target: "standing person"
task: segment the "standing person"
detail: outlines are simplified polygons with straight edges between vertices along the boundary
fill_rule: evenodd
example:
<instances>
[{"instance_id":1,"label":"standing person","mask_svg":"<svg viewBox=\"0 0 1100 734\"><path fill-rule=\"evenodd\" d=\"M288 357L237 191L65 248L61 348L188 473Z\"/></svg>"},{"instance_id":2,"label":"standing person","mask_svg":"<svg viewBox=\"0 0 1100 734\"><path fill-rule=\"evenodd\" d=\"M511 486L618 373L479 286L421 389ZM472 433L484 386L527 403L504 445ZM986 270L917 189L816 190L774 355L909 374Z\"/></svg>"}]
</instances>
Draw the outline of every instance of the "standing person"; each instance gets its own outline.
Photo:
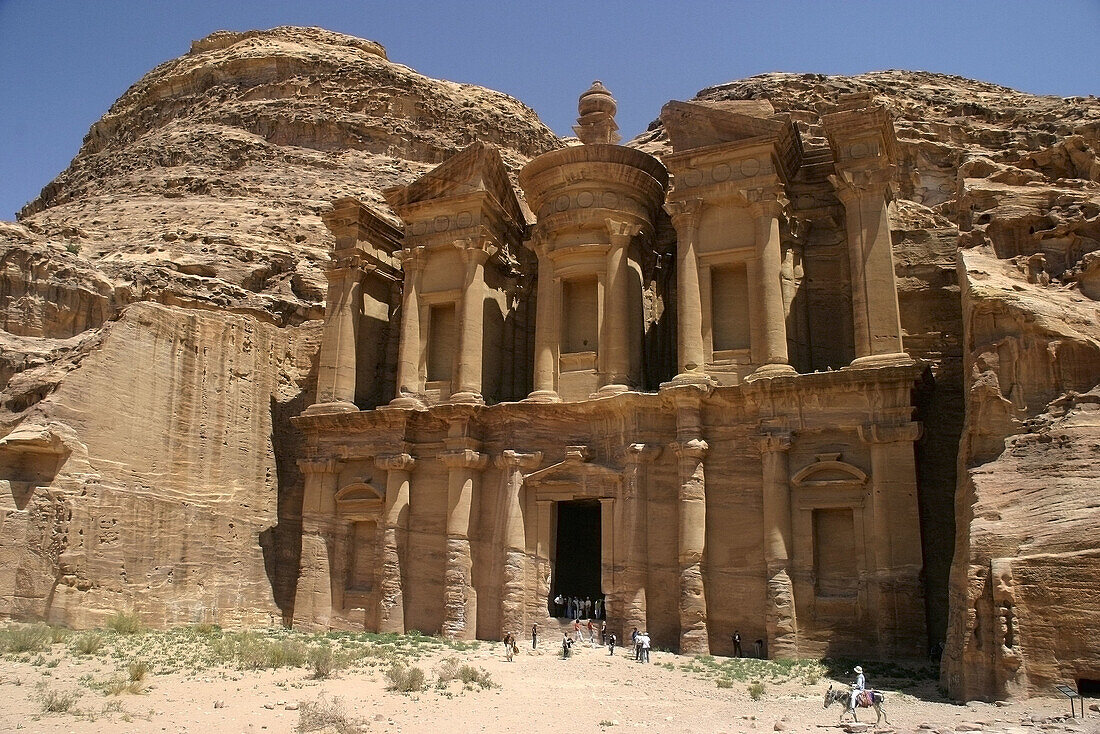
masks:
<instances>
[{"instance_id":1,"label":"standing person","mask_svg":"<svg viewBox=\"0 0 1100 734\"><path fill-rule=\"evenodd\" d=\"M581 627L580 623L579 618L574 620L574 637L578 643L583 642Z\"/></svg>"},{"instance_id":2,"label":"standing person","mask_svg":"<svg viewBox=\"0 0 1100 734\"><path fill-rule=\"evenodd\" d=\"M514 636L508 633L503 637L503 642L506 652L506 660L512 663L515 649L516 649Z\"/></svg>"},{"instance_id":3,"label":"standing person","mask_svg":"<svg viewBox=\"0 0 1100 734\"><path fill-rule=\"evenodd\" d=\"M614 655L614 650L616 643L616 636L612 631L607 637L607 644L609 651L609 655L612 656Z\"/></svg>"},{"instance_id":4,"label":"standing person","mask_svg":"<svg viewBox=\"0 0 1100 734\"><path fill-rule=\"evenodd\" d=\"M538 632L537 624L532 624L531 636L532 638L532 650L535 650L537 648Z\"/></svg>"},{"instance_id":5,"label":"standing person","mask_svg":"<svg viewBox=\"0 0 1100 734\"><path fill-rule=\"evenodd\" d=\"M640 637L642 648L642 652L643 662L648 663L650 662L650 649L651 645L649 633L644 631Z\"/></svg>"},{"instance_id":6,"label":"standing person","mask_svg":"<svg viewBox=\"0 0 1100 734\"><path fill-rule=\"evenodd\" d=\"M741 642L741 637L739 631L736 629L732 637L733 645L733 649L735 657L740 658L743 656Z\"/></svg>"},{"instance_id":7,"label":"standing person","mask_svg":"<svg viewBox=\"0 0 1100 734\"><path fill-rule=\"evenodd\" d=\"M594 614L597 619L602 618L603 599L598 597L594 604Z\"/></svg>"},{"instance_id":8,"label":"standing person","mask_svg":"<svg viewBox=\"0 0 1100 734\"><path fill-rule=\"evenodd\" d=\"M563 634L562 647L562 655L563 659L567 659L570 655L573 642L567 634Z\"/></svg>"},{"instance_id":9,"label":"standing person","mask_svg":"<svg viewBox=\"0 0 1100 734\"><path fill-rule=\"evenodd\" d=\"M595 626L592 619L590 617L587 622L587 629L589 638L589 642L590 646L594 645L595 631Z\"/></svg>"},{"instance_id":10,"label":"standing person","mask_svg":"<svg viewBox=\"0 0 1100 734\"><path fill-rule=\"evenodd\" d=\"M586 618L591 618L592 608L592 602L590 597L586 597L584 604Z\"/></svg>"},{"instance_id":11,"label":"standing person","mask_svg":"<svg viewBox=\"0 0 1100 734\"><path fill-rule=\"evenodd\" d=\"M634 627L631 634L631 645L634 649L635 660L638 660L640 656L640 647L638 643L639 631L637 627Z\"/></svg>"},{"instance_id":12,"label":"standing person","mask_svg":"<svg viewBox=\"0 0 1100 734\"><path fill-rule=\"evenodd\" d=\"M580 619L580 603L578 598L574 596L572 599L573 610L572 619Z\"/></svg>"},{"instance_id":13,"label":"standing person","mask_svg":"<svg viewBox=\"0 0 1100 734\"><path fill-rule=\"evenodd\" d=\"M856 706L858 697L866 688L866 682L862 667L858 665L854 667L854 672L858 675L851 688L850 703L849 709L853 711Z\"/></svg>"},{"instance_id":14,"label":"standing person","mask_svg":"<svg viewBox=\"0 0 1100 734\"><path fill-rule=\"evenodd\" d=\"M764 656L763 653L764 644L763 639L757 639L754 644L755 648L755 656L759 659L763 659Z\"/></svg>"},{"instance_id":15,"label":"standing person","mask_svg":"<svg viewBox=\"0 0 1100 734\"><path fill-rule=\"evenodd\" d=\"M606 644L607 638L607 626L606 621L602 623L600 631L601 640L601 644Z\"/></svg>"},{"instance_id":16,"label":"standing person","mask_svg":"<svg viewBox=\"0 0 1100 734\"><path fill-rule=\"evenodd\" d=\"M554 617L560 617L564 616L563 603L563 596L559 593L554 599Z\"/></svg>"}]
</instances>

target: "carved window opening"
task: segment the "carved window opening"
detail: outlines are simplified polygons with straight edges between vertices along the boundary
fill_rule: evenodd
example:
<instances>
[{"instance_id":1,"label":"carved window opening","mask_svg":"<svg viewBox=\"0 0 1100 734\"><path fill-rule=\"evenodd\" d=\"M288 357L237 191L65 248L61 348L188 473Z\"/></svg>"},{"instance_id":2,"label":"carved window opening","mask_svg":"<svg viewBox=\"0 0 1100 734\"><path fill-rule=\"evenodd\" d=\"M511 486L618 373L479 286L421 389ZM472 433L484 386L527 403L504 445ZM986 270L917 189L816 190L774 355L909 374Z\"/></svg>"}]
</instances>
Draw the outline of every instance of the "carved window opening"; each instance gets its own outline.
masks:
<instances>
[{"instance_id":1,"label":"carved window opening","mask_svg":"<svg viewBox=\"0 0 1100 734\"><path fill-rule=\"evenodd\" d=\"M352 523L349 566L346 587L348 591L366 594L370 593L374 590L375 570L377 566L377 523L373 521L360 521Z\"/></svg>"},{"instance_id":2,"label":"carved window opening","mask_svg":"<svg viewBox=\"0 0 1100 734\"><path fill-rule=\"evenodd\" d=\"M446 303L431 306L429 313L427 371L427 380L432 381L448 381L452 379L457 352L457 324L455 303Z\"/></svg>"},{"instance_id":3,"label":"carved window opening","mask_svg":"<svg viewBox=\"0 0 1100 734\"><path fill-rule=\"evenodd\" d=\"M562 284L562 337L561 341L563 353L597 352L598 334L598 282L596 278L566 279Z\"/></svg>"},{"instance_id":4,"label":"carved window opening","mask_svg":"<svg viewBox=\"0 0 1100 734\"><path fill-rule=\"evenodd\" d=\"M813 509L814 574L816 595L822 597L855 597L858 591L855 566L854 519L852 510L847 508Z\"/></svg>"},{"instance_id":5,"label":"carved window opening","mask_svg":"<svg viewBox=\"0 0 1100 734\"><path fill-rule=\"evenodd\" d=\"M713 351L718 352L750 349L750 337L748 278L745 262L712 267L711 272L711 308L713 343Z\"/></svg>"}]
</instances>

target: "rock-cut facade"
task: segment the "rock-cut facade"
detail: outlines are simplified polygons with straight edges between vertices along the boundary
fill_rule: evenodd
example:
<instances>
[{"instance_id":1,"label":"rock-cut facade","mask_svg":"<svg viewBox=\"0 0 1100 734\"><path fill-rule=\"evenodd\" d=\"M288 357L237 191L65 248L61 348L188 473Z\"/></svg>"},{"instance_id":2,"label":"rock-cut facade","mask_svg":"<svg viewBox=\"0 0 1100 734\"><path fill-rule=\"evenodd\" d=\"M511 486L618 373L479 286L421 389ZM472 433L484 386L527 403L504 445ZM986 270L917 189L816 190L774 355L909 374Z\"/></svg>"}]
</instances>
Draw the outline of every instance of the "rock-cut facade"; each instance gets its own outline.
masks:
<instances>
[{"instance_id":1,"label":"rock-cut facade","mask_svg":"<svg viewBox=\"0 0 1100 734\"><path fill-rule=\"evenodd\" d=\"M649 632L654 645L692 653L731 654L735 631L747 652L776 657L839 655L915 658L928 653L914 448L922 427L913 420L913 388L923 369L903 344L890 234L896 139L890 116L867 95L844 96L822 121L826 139L804 142L794 121L765 103L669 103L661 114L673 151L660 159L617 143L614 98L598 82L579 98L578 143L539 155L518 171L518 191L496 148L477 141L408 185L387 189L384 198L404 224L398 229L355 199L339 199L325 218L334 240L315 403L294 420L302 435L303 535L293 621L299 627L436 632L457 639L490 639L559 629L558 596L600 598L609 630L625 640L635 628Z\"/></svg>"}]
</instances>

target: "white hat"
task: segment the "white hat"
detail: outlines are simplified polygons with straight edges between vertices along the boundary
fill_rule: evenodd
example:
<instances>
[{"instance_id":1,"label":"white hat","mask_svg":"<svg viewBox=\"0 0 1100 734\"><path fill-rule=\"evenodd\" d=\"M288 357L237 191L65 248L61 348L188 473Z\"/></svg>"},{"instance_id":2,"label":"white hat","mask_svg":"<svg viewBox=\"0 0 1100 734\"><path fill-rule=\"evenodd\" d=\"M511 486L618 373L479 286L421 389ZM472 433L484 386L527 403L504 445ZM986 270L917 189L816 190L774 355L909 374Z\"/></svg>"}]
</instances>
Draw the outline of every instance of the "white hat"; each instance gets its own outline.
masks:
<instances>
[{"instance_id":1,"label":"white hat","mask_svg":"<svg viewBox=\"0 0 1100 734\"><path fill-rule=\"evenodd\" d=\"M862 667L860 666L855 666L854 671L857 673L862 673L863 671Z\"/></svg>"}]
</instances>

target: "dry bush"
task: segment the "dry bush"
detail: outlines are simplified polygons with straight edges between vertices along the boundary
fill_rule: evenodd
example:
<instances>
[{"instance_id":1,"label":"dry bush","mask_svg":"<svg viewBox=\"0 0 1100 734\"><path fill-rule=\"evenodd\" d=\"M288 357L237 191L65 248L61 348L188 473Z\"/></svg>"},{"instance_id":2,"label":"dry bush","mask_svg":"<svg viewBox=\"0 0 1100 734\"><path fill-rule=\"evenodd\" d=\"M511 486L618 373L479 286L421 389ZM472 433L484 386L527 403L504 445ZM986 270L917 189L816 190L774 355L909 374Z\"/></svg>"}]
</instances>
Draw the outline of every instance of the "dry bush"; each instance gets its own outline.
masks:
<instances>
[{"instance_id":1,"label":"dry bush","mask_svg":"<svg viewBox=\"0 0 1100 734\"><path fill-rule=\"evenodd\" d=\"M38 697L39 702L43 712L50 713L66 713L70 711L77 698L77 693L70 691L66 692L49 689L43 689Z\"/></svg>"},{"instance_id":2,"label":"dry bush","mask_svg":"<svg viewBox=\"0 0 1100 734\"><path fill-rule=\"evenodd\" d=\"M299 722L296 730L303 733L320 731L333 732L340 734L356 734L360 729L360 721L347 713L341 698L335 697L330 701L322 694L316 702L302 702L299 711Z\"/></svg>"},{"instance_id":3,"label":"dry bush","mask_svg":"<svg viewBox=\"0 0 1100 734\"><path fill-rule=\"evenodd\" d=\"M143 682L151 667L146 661L140 660L131 662L128 666L128 674L130 682L138 683Z\"/></svg>"},{"instance_id":4,"label":"dry bush","mask_svg":"<svg viewBox=\"0 0 1100 734\"><path fill-rule=\"evenodd\" d=\"M751 699L755 701L760 699L763 696L765 689L763 682L759 681L753 681L748 685L747 689Z\"/></svg>"},{"instance_id":5,"label":"dry bush","mask_svg":"<svg viewBox=\"0 0 1100 734\"><path fill-rule=\"evenodd\" d=\"M422 690L425 682L425 674L421 668L414 666L409 666L403 663L396 662L384 673L389 683L389 690L401 692L413 692Z\"/></svg>"},{"instance_id":6,"label":"dry bush","mask_svg":"<svg viewBox=\"0 0 1100 734\"><path fill-rule=\"evenodd\" d=\"M342 660L334 654L332 648L327 645L323 645L313 648L309 652L309 662L313 671L313 677L316 679L327 679L342 666Z\"/></svg>"}]
</instances>

